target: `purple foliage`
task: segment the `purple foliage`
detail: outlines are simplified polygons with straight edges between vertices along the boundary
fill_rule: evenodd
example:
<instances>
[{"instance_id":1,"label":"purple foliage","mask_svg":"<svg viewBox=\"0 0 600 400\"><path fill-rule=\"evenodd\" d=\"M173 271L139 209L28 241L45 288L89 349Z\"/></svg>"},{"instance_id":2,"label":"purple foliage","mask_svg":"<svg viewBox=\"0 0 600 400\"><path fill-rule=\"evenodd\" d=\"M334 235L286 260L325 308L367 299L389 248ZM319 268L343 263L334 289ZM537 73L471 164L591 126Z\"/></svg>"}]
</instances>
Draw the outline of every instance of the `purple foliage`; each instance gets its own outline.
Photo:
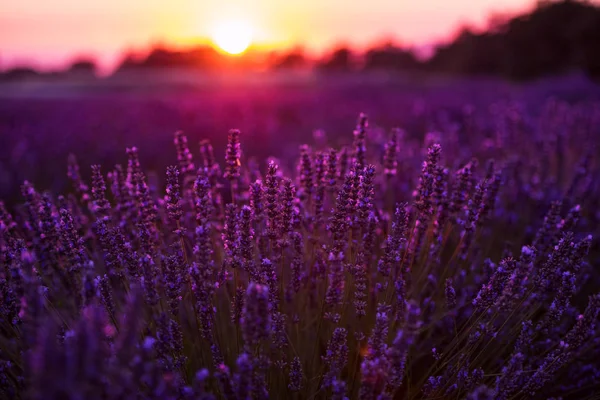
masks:
<instances>
[{"instance_id":1,"label":"purple foliage","mask_svg":"<svg viewBox=\"0 0 600 400\"><path fill-rule=\"evenodd\" d=\"M360 113L349 147L323 141L312 147L303 145L296 160L249 159L238 130L230 130L222 168L214 157L212 145L204 139L200 144L200 158L194 163L192 147L182 131L175 134L172 166L160 174L141 166L142 150L127 148L127 171L118 165L105 176L100 165L82 170L74 157L69 157L67 170L72 189L69 195L40 191L30 182L22 183L23 206L0 204L0 394L3 398L210 399L320 398L369 400L454 398L507 400L511 399L582 398L599 390L600 342L598 279L598 248L591 236L598 231L598 164L592 156L580 158L582 130L592 111L564 105L569 114L544 136L538 132L542 122L516 104L497 103L485 113L452 112L434 104L413 107L423 122L387 132ZM544 150L559 142L564 147L554 152ZM563 156L579 164L576 168L566 166ZM558 140L554 131L574 132ZM468 127L471 137L459 133ZM418 133L428 132L423 143Z\"/></svg>"}]
</instances>

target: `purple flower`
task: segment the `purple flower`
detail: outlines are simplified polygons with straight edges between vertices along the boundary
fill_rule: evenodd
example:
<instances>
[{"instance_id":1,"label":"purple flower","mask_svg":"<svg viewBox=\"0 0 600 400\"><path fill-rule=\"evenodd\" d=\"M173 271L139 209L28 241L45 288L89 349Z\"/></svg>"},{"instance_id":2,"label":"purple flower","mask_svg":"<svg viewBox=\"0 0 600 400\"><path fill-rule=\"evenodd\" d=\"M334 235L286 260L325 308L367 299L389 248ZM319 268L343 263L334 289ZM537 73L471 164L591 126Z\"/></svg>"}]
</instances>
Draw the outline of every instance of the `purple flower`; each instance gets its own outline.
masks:
<instances>
[{"instance_id":1,"label":"purple flower","mask_svg":"<svg viewBox=\"0 0 600 400\"><path fill-rule=\"evenodd\" d=\"M354 145L353 163L358 170L362 170L366 164L366 130L368 126L368 119L365 113L361 113L359 116L356 128L354 131L354 140L353 147Z\"/></svg>"},{"instance_id":2,"label":"purple flower","mask_svg":"<svg viewBox=\"0 0 600 400\"><path fill-rule=\"evenodd\" d=\"M522 353L515 353L510 358L506 366L502 367L502 374L496 378L495 396L497 400L507 400L515 393L519 391L522 384L523 368L524 357Z\"/></svg>"},{"instance_id":3,"label":"purple flower","mask_svg":"<svg viewBox=\"0 0 600 400\"><path fill-rule=\"evenodd\" d=\"M345 146L339 151L338 156L337 181L343 182L345 178L348 171L350 154L348 148Z\"/></svg>"},{"instance_id":4,"label":"purple flower","mask_svg":"<svg viewBox=\"0 0 600 400\"><path fill-rule=\"evenodd\" d=\"M434 224L435 224L435 232L438 237L443 234L443 230L448 219L449 204L448 185L448 178L449 170L438 165L435 172L435 182L433 198L434 198L434 203L437 208Z\"/></svg>"},{"instance_id":5,"label":"purple flower","mask_svg":"<svg viewBox=\"0 0 600 400\"><path fill-rule=\"evenodd\" d=\"M467 395L467 400L491 400L496 399L494 391L492 389L485 385L481 385L475 389Z\"/></svg>"},{"instance_id":6,"label":"purple flower","mask_svg":"<svg viewBox=\"0 0 600 400\"><path fill-rule=\"evenodd\" d=\"M449 278L445 280L445 287L446 305L448 310L453 310L456 306L457 302L456 301L456 293L454 288L452 284L452 280L453 279Z\"/></svg>"},{"instance_id":7,"label":"purple flower","mask_svg":"<svg viewBox=\"0 0 600 400\"><path fill-rule=\"evenodd\" d=\"M232 380L229 368L221 362L222 363L216 364L215 378L217 379L221 393L222 393L226 400L237 400L237 389L241 384L241 391L245 394L247 390L245 386L248 384L245 381L246 377L240 378L245 380L241 382L236 379L235 384Z\"/></svg>"},{"instance_id":8,"label":"purple flower","mask_svg":"<svg viewBox=\"0 0 600 400\"><path fill-rule=\"evenodd\" d=\"M215 290L214 273L210 265L193 263L189 271L192 291L196 300L195 305L200 324L200 332L203 338L207 339L211 337L212 333L211 329L214 313L212 302L213 295Z\"/></svg>"},{"instance_id":9,"label":"purple flower","mask_svg":"<svg viewBox=\"0 0 600 400\"><path fill-rule=\"evenodd\" d=\"M327 163L327 169L325 177L329 190L333 190L335 188L337 179L338 177L337 173L338 155L337 151L332 148L328 150Z\"/></svg>"},{"instance_id":10,"label":"purple flower","mask_svg":"<svg viewBox=\"0 0 600 400\"><path fill-rule=\"evenodd\" d=\"M100 298L105 307L108 314L111 318L115 318L115 305L113 299L112 292L112 288L108 276L104 274L104 276L96 278L96 286L98 289Z\"/></svg>"},{"instance_id":11,"label":"purple flower","mask_svg":"<svg viewBox=\"0 0 600 400\"><path fill-rule=\"evenodd\" d=\"M473 302L473 304L478 311L484 311L491 307L501 295L504 288L517 265L516 261L512 258L508 258L503 260L494 272L487 283L483 285Z\"/></svg>"},{"instance_id":12,"label":"purple flower","mask_svg":"<svg viewBox=\"0 0 600 400\"><path fill-rule=\"evenodd\" d=\"M211 170L216 164L215 157L214 158L213 148L209 140L205 139L200 142L200 151L203 161L204 166L207 170Z\"/></svg>"},{"instance_id":13,"label":"purple flower","mask_svg":"<svg viewBox=\"0 0 600 400\"><path fill-rule=\"evenodd\" d=\"M94 230L102 249L104 262L106 270L110 276L114 275L118 276L122 275L119 250L121 250L119 246L115 243L117 239L115 235L116 231L109 228L106 221L103 219L98 219L95 225Z\"/></svg>"},{"instance_id":14,"label":"purple flower","mask_svg":"<svg viewBox=\"0 0 600 400\"><path fill-rule=\"evenodd\" d=\"M269 309L274 310L278 308L279 303L280 299L279 288L279 279L276 273L274 265L269 259L265 258L261 260L260 271L258 272L259 278L259 282L264 285L268 286L269 300Z\"/></svg>"},{"instance_id":15,"label":"purple flower","mask_svg":"<svg viewBox=\"0 0 600 400\"><path fill-rule=\"evenodd\" d=\"M390 306L379 304L377 310L375 326L369 341L368 352L361 365L361 386L359 394L360 398L373 399L384 390L387 382L390 365L388 359L388 349L386 343L388 331Z\"/></svg>"},{"instance_id":16,"label":"purple flower","mask_svg":"<svg viewBox=\"0 0 600 400\"><path fill-rule=\"evenodd\" d=\"M210 372L205 368L197 371L194 377L193 387L186 388L184 396L188 399L207 400L213 400L216 398L206 391L207 381L210 377Z\"/></svg>"},{"instance_id":17,"label":"purple flower","mask_svg":"<svg viewBox=\"0 0 600 400\"><path fill-rule=\"evenodd\" d=\"M310 198L312 194L314 186L314 175L311 157L310 156L310 148L307 144L300 147L300 155L299 176L300 184L302 188L302 196L305 198Z\"/></svg>"},{"instance_id":18,"label":"purple flower","mask_svg":"<svg viewBox=\"0 0 600 400\"><path fill-rule=\"evenodd\" d=\"M226 159L226 166L224 175L225 179L234 180L240 177L241 156L241 150L239 138L240 134L240 131L236 129L233 129L229 131L227 147L225 161Z\"/></svg>"},{"instance_id":19,"label":"purple flower","mask_svg":"<svg viewBox=\"0 0 600 400\"><path fill-rule=\"evenodd\" d=\"M194 253L198 261L202 266L207 268L212 266L212 262L211 257L213 253L211 246L211 224L210 224L212 209L212 199L209 180L203 173L199 173L194 185L196 221L195 235L196 245L194 248ZM227 239L232 241L230 232L227 232Z\"/></svg>"},{"instance_id":20,"label":"purple flower","mask_svg":"<svg viewBox=\"0 0 600 400\"><path fill-rule=\"evenodd\" d=\"M471 182L473 166L473 162L470 162L456 172L457 178L453 187L450 202L449 208L450 216L451 214L456 222L459 218L459 214L463 209L466 203L472 184Z\"/></svg>"},{"instance_id":21,"label":"purple flower","mask_svg":"<svg viewBox=\"0 0 600 400\"><path fill-rule=\"evenodd\" d=\"M88 264L88 257L85 249L83 246L83 240L78 233L71 215L67 210L61 208L60 213L61 217L60 222L60 231L62 246L68 261L69 283L78 308L82 305L82 285L81 272ZM8 264L10 266L10 260L7 260Z\"/></svg>"},{"instance_id":22,"label":"purple flower","mask_svg":"<svg viewBox=\"0 0 600 400\"><path fill-rule=\"evenodd\" d=\"M174 166L167 167L167 183L165 200L166 208L170 221L176 226L178 230L182 228L179 227L180 220L183 215L181 204L181 196L179 180L179 170ZM177 231L178 235L183 232Z\"/></svg>"},{"instance_id":23,"label":"purple flower","mask_svg":"<svg viewBox=\"0 0 600 400\"><path fill-rule=\"evenodd\" d=\"M466 212L466 220L464 223L464 229L462 234L462 238L459 259L465 260L472 243L473 237L479 223L483 201L487 188L485 181L475 186L475 192L472 197L467 203Z\"/></svg>"},{"instance_id":24,"label":"purple flower","mask_svg":"<svg viewBox=\"0 0 600 400\"><path fill-rule=\"evenodd\" d=\"M117 163L114 170L108 173L107 177L109 181L112 195L115 200L115 210L117 214L121 219L119 224L126 224L130 212L133 207L133 201L126 180L125 174L121 165Z\"/></svg>"},{"instance_id":25,"label":"purple flower","mask_svg":"<svg viewBox=\"0 0 600 400\"><path fill-rule=\"evenodd\" d=\"M0 297L2 300L2 305L0 305L0 323L17 326L21 321L19 315L19 305L20 299L18 299L16 291L11 286L6 279L0 277Z\"/></svg>"},{"instance_id":26,"label":"purple flower","mask_svg":"<svg viewBox=\"0 0 600 400\"><path fill-rule=\"evenodd\" d=\"M183 336L178 322L168 317L166 313L161 313L156 319L156 350L163 364L163 368L168 371L173 371L180 368L185 363L185 358L182 353L183 349Z\"/></svg>"},{"instance_id":27,"label":"purple flower","mask_svg":"<svg viewBox=\"0 0 600 400\"><path fill-rule=\"evenodd\" d=\"M294 200L296 189L292 184L291 180L284 178L282 192L281 191L279 200L280 204L280 210L279 212L280 220L278 225L280 229L280 237L284 237L291 232L293 223L294 204Z\"/></svg>"},{"instance_id":28,"label":"purple flower","mask_svg":"<svg viewBox=\"0 0 600 400\"><path fill-rule=\"evenodd\" d=\"M68 158L68 170L67 174L72 183L74 189L77 194L78 198L85 204L89 203L90 197L88 191L90 191L88 187L81 178L79 165L76 158L73 154L70 154Z\"/></svg>"},{"instance_id":29,"label":"purple flower","mask_svg":"<svg viewBox=\"0 0 600 400\"><path fill-rule=\"evenodd\" d=\"M315 159L315 173L316 189L314 195L314 214L315 224L320 224L322 219L322 215L324 211L325 194L326 186L325 176L327 167L326 168L326 163L325 156L323 152L318 152Z\"/></svg>"},{"instance_id":30,"label":"purple flower","mask_svg":"<svg viewBox=\"0 0 600 400\"><path fill-rule=\"evenodd\" d=\"M272 328L272 341L274 348L275 348L283 353L285 352L285 348L288 346L288 342L286 330L287 315L277 311L272 312L272 318L271 322Z\"/></svg>"},{"instance_id":31,"label":"purple flower","mask_svg":"<svg viewBox=\"0 0 600 400\"><path fill-rule=\"evenodd\" d=\"M291 236L293 247L293 256L290 267L292 275L290 280L288 293L290 302L293 296L300 291L302 281L304 277L305 262L304 257L304 244L302 234L298 232L292 232Z\"/></svg>"},{"instance_id":32,"label":"purple flower","mask_svg":"<svg viewBox=\"0 0 600 400\"><path fill-rule=\"evenodd\" d=\"M294 357L291 363L290 371L289 376L289 382L288 387L291 391L296 392L300 391L304 386L304 379L305 379L302 367L302 364L299 357Z\"/></svg>"},{"instance_id":33,"label":"purple flower","mask_svg":"<svg viewBox=\"0 0 600 400\"><path fill-rule=\"evenodd\" d=\"M391 234L388 235L386 239L384 253L378 264L378 272L386 277L393 273L399 277L406 272L400 269L402 254L407 239L406 238L408 226L408 216L405 203L396 205Z\"/></svg>"},{"instance_id":34,"label":"purple flower","mask_svg":"<svg viewBox=\"0 0 600 400\"><path fill-rule=\"evenodd\" d=\"M240 321L242 333L246 348L250 351L260 344L264 340L268 338L270 334L271 317L269 311L269 291L267 286L254 283L250 283L247 289L242 316Z\"/></svg>"},{"instance_id":35,"label":"purple flower","mask_svg":"<svg viewBox=\"0 0 600 400\"><path fill-rule=\"evenodd\" d=\"M183 133L182 131L176 131L174 135L174 143L176 147L179 166L180 171L185 175L193 175L195 168L193 161L193 157L189 148L188 141L187 137Z\"/></svg>"},{"instance_id":36,"label":"purple flower","mask_svg":"<svg viewBox=\"0 0 600 400\"><path fill-rule=\"evenodd\" d=\"M231 305L231 321L235 323L239 323L242 318L243 309L245 304L245 291L242 286L238 286L235 290L235 293Z\"/></svg>"},{"instance_id":37,"label":"purple flower","mask_svg":"<svg viewBox=\"0 0 600 400\"><path fill-rule=\"evenodd\" d=\"M235 204L230 203L226 205L225 214L225 223L223 227L222 239L226 257L225 264L233 268L237 268L239 265L239 243L237 239L238 235L238 213Z\"/></svg>"},{"instance_id":38,"label":"purple flower","mask_svg":"<svg viewBox=\"0 0 600 400\"><path fill-rule=\"evenodd\" d=\"M356 315L360 318L366 315L367 299L367 287L368 283L367 272L366 268L364 264L356 264L353 271L354 277L355 286L354 295L354 303Z\"/></svg>"},{"instance_id":39,"label":"purple flower","mask_svg":"<svg viewBox=\"0 0 600 400\"><path fill-rule=\"evenodd\" d=\"M346 363L348 355L347 338L347 331L343 328L336 328L333 333L331 339L329 340L325 356L322 357L323 362L327 367L327 371L323 379L322 386L324 388L333 387Z\"/></svg>"},{"instance_id":40,"label":"purple flower","mask_svg":"<svg viewBox=\"0 0 600 400\"><path fill-rule=\"evenodd\" d=\"M347 391L346 382L342 380L335 378L332 382L330 386L331 386L331 400L348 400L348 397L346 395Z\"/></svg>"},{"instance_id":41,"label":"purple flower","mask_svg":"<svg viewBox=\"0 0 600 400\"><path fill-rule=\"evenodd\" d=\"M159 294L157 288L157 269L155 263L149 255L144 255L139 260L140 264L140 268L142 271L142 286L144 290L146 296L146 300L150 305L154 305L158 304L159 300Z\"/></svg>"},{"instance_id":42,"label":"purple flower","mask_svg":"<svg viewBox=\"0 0 600 400\"><path fill-rule=\"evenodd\" d=\"M329 283L326 294L326 304L331 307L342 303L345 284L344 274L343 253L338 254L330 253L329 258L329 266L330 270L328 279Z\"/></svg>"},{"instance_id":43,"label":"purple flower","mask_svg":"<svg viewBox=\"0 0 600 400\"><path fill-rule=\"evenodd\" d=\"M265 182L266 190L265 196L266 198L266 205L268 220L268 232L269 236L272 240L276 237L277 229L277 222L279 218L279 208L277 202L278 187L279 185L277 175L278 166L272 161L269 164Z\"/></svg>"},{"instance_id":44,"label":"purple flower","mask_svg":"<svg viewBox=\"0 0 600 400\"><path fill-rule=\"evenodd\" d=\"M383 162L384 172L388 179L396 175L397 171L398 161L397 162L398 154L398 144L399 134L398 129L394 129L391 133L388 141L385 145L384 152L384 158Z\"/></svg>"},{"instance_id":45,"label":"purple flower","mask_svg":"<svg viewBox=\"0 0 600 400\"><path fill-rule=\"evenodd\" d=\"M515 344L513 355L517 353L522 353L526 354L531 347L533 339L535 333L533 329L533 325L531 320L523 321L521 328L520 333Z\"/></svg>"},{"instance_id":46,"label":"purple flower","mask_svg":"<svg viewBox=\"0 0 600 400\"><path fill-rule=\"evenodd\" d=\"M182 289L184 282L186 269L181 251L178 245L174 245L170 253L163 258L163 268L165 292L167 299L171 315L176 316L178 315L179 305L182 299L181 296Z\"/></svg>"},{"instance_id":47,"label":"purple flower","mask_svg":"<svg viewBox=\"0 0 600 400\"><path fill-rule=\"evenodd\" d=\"M253 218L252 209L248 206L243 206L240 214L237 234L238 234L239 251L242 258L248 263L252 262L254 258L254 246L253 242L254 236L254 231L252 228Z\"/></svg>"},{"instance_id":48,"label":"purple flower","mask_svg":"<svg viewBox=\"0 0 600 400\"><path fill-rule=\"evenodd\" d=\"M428 150L427 160L423 163L421 175L416 195L415 207L420 212L419 216L423 221L433 213L433 197L436 180L437 170L437 166L440 158L441 150L441 146L438 144L433 144Z\"/></svg>"},{"instance_id":49,"label":"purple flower","mask_svg":"<svg viewBox=\"0 0 600 400\"><path fill-rule=\"evenodd\" d=\"M108 217L111 208L110 204L106 198L106 185L99 165L92 165L92 186L93 212L100 218L104 217Z\"/></svg>"},{"instance_id":50,"label":"purple flower","mask_svg":"<svg viewBox=\"0 0 600 400\"><path fill-rule=\"evenodd\" d=\"M573 231L581 217L581 205L577 204L569 210L567 215L560 223L560 229L565 232Z\"/></svg>"},{"instance_id":51,"label":"purple flower","mask_svg":"<svg viewBox=\"0 0 600 400\"><path fill-rule=\"evenodd\" d=\"M557 289L561 280L561 272L566 271L578 272L581 260L574 258L576 245L573 240L573 234L569 232L563 235L556 245L548 258L538 270L534 280L534 284L539 292L545 295L553 294ZM584 247L584 255L588 247Z\"/></svg>"},{"instance_id":52,"label":"purple flower","mask_svg":"<svg viewBox=\"0 0 600 400\"><path fill-rule=\"evenodd\" d=\"M600 293L589 297L589 301L584 313L577 316L577 320L575 326L566 334L564 341L568 347L569 351L573 352L585 342L586 338L593 334L598 322L597 318L600 313Z\"/></svg>"},{"instance_id":53,"label":"purple flower","mask_svg":"<svg viewBox=\"0 0 600 400\"><path fill-rule=\"evenodd\" d=\"M253 372L252 359L250 355L246 353L241 353L236 361L237 367L237 371L234 376L234 385L235 395L237 400L251 400L253 391L252 382Z\"/></svg>"},{"instance_id":54,"label":"purple flower","mask_svg":"<svg viewBox=\"0 0 600 400\"><path fill-rule=\"evenodd\" d=\"M496 203L502 180L500 173L498 172L491 175L494 172L490 171L486 177L486 184L488 189L486 192L481 208L479 212L479 220L488 219L493 212L495 208ZM493 164L491 164L491 168L493 169Z\"/></svg>"},{"instance_id":55,"label":"purple flower","mask_svg":"<svg viewBox=\"0 0 600 400\"><path fill-rule=\"evenodd\" d=\"M536 371L522 389L523 393L533 396L550 381L563 366L573 358L578 350L590 335L594 334L594 327L597 322L597 318L600 312L600 295L590 296L588 305L584 313L578 316L576 323L560 342L557 348L544 357L543 361Z\"/></svg>"},{"instance_id":56,"label":"purple flower","mask_svg":"<svg viewBox=\"0 0 600 400\"><path fill-rule=\"evenodd\" d=\"M551 246L557 232L560 220L560 211L562 207L562 201L554 201L545 217L542 226L538 231L534 240L533 245L541 254L544 254L548 247Z\"/></svg>"},{"instance_id":57,"label":"purple flower","mask_svg":"<svg viewBox=\"0 0 600 400\"><path fill-rule=\"evenodd\" d=\"M346 177L344 184L337 196L335 210L332 217L331 217L329 229L332 233L333 241L333 251L337 253L343 252L347 242L347 229L349 226L349 210L354 208L351 205L351 193L353 190L355 174L350 172Z\"/></svg>"},{"instance_id":58,"label":"purple flower","mask_svg":"<svg viewBox=\"0 0 600 400\"><path fill-rule=\"evenodd\" d=\"M373 198L374 194L373 189L374 183L375 169L375 165L368 165L365 169L363 174L360 176L359 193L357 206L356 227L363 230L367 228L367 220L373 207Z\"/></svg>"},{"instance_id":59,"label":"purple flower","mask_svg":"<svg viewBox=\"0 0 600 400\"><path fill-rule=\"evenodd\" d=\"M257 222L262 221L264 208L263 198L264 196L264 189L261 180L256 180L252 185L251 183L250 190L251 194L250 201L252 212Z\"/></svg>"},{"instance_id":60,"label":"purple flower","mask_svg":"<svg viewBox=\"0 0 600 400\"><path fill-rule=\"evenodd\" d=\"M409 302L407 308L404 327L399 329L393 342L387 351L387 356L390 363L389 380L390 385L395 388L399 388L403 382L406 365L406 360L409 352L416 338L416 332L421 325L420 308L413 302Z\"/></svg>"}]
</instances>

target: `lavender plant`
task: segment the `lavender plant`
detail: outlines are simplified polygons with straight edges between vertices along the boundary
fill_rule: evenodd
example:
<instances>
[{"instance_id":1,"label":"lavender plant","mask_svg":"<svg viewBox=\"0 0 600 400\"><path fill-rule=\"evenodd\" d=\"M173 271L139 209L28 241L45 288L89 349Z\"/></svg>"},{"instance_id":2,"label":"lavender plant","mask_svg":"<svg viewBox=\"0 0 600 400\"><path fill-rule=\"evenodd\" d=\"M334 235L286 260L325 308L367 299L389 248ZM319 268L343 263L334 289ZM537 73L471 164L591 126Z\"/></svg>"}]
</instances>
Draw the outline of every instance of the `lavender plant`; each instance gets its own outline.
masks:
<instances>
[{"instance_id":1,"label":"lavender plant","mask_svg":"<svg viewBox=\"0 0 600 400\"><path fill-rule=\"evenodd\" d=\"M593 238L577 233L587 210L574 203L596 186L579 184L593 178L594 166L589 158L564 187L562 200L543 203L548 215L507 239L505 230L515 221L508 210L515 198L562 189L556 181L541 181L535 166L516 163L507 155L480 171L477 160L445 153L445 140L430 144L425 152L394 129L390 137L372 137L366 114L360 115L351 146L317 151L303 145L294 172L272 160L253 171L242 154L244 135L231 129L222 169L215 160L210 142L200 143L202 162L196 162L184 133L175 133L173 156L179 165L167 168L164 194L150 188L136 148L128 149L128 165L108 172L109 194L101 166L92 166L89 186L74 157L70 157L68 172L74 188L66 197L39 192L27 181L23 186L24 204L12 213L0 203L0 389L3 398L54 399L374 399L585 399L600 391L600 296L586 283L595 282L594 270L586 260ZM400 191L410 180L415 190Z\"/></svg>"}]
</instances>

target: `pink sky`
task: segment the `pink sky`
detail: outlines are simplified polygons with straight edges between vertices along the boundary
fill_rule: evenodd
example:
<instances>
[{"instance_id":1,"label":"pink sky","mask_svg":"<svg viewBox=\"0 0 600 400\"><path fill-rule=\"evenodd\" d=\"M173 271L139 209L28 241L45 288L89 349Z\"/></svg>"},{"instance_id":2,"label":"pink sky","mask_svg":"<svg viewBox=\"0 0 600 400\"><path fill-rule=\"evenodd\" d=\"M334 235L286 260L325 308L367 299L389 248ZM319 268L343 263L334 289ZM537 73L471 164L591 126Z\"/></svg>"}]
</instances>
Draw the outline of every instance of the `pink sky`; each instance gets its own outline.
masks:
<instances>
[{"instance_id":1,"label":"pink sky","mask_svg":"<svg viewBox=\"0 0 600 400\"><path fill-rule=\"evenodd\" d=\"M279 47L301 43L311 50L322 51L340 43L362 46L388 38L415 45L426 44L446 38L464 23L483 25L491 12L514 12L530 8L534 2L530 0L373 0L364 1L341 0L125 0L21 0L0 2L0 66L4 67L21 63L34 63L45 67L62 66L78 55L96 56L104 67L110 67L120 58L124 49L142 50L159 41L185 45L208 37L214 24L238 14L255 28L257 41Z\"/></svg>"}]
</instances>

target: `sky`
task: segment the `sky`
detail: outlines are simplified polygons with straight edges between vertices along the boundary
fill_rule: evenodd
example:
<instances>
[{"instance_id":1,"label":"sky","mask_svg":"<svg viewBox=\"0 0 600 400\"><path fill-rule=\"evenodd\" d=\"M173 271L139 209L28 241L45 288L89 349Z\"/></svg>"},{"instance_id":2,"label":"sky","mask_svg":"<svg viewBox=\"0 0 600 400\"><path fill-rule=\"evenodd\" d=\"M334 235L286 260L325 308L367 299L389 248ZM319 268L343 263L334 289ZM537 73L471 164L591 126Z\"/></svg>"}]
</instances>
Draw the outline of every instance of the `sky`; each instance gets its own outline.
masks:
<instances>
[{"instance_id":1,"label":"sky","mask_svg":"<svg viewBox=\"0 0 600 400\"><path fill-rule=\"evenodd\" d=\"M530 0L265 0L22 0L16 1L0 0L0 67L29 64L47 68L63 66L77 57L86 56L97 58L103 68L110 68L121 58L124 51L131 50L142 51L157 43L167 43L185 46L207 40L218 24L233 18L242 19L253 26L255 41L273 49L302 45L310 51L322 52L334 46L344 44L360 47L390 39L409 45L428 45L448 38L465 24L483 26L491 13L512 13L526 10L535 3Z\"/></svg>"}]
</instances>

